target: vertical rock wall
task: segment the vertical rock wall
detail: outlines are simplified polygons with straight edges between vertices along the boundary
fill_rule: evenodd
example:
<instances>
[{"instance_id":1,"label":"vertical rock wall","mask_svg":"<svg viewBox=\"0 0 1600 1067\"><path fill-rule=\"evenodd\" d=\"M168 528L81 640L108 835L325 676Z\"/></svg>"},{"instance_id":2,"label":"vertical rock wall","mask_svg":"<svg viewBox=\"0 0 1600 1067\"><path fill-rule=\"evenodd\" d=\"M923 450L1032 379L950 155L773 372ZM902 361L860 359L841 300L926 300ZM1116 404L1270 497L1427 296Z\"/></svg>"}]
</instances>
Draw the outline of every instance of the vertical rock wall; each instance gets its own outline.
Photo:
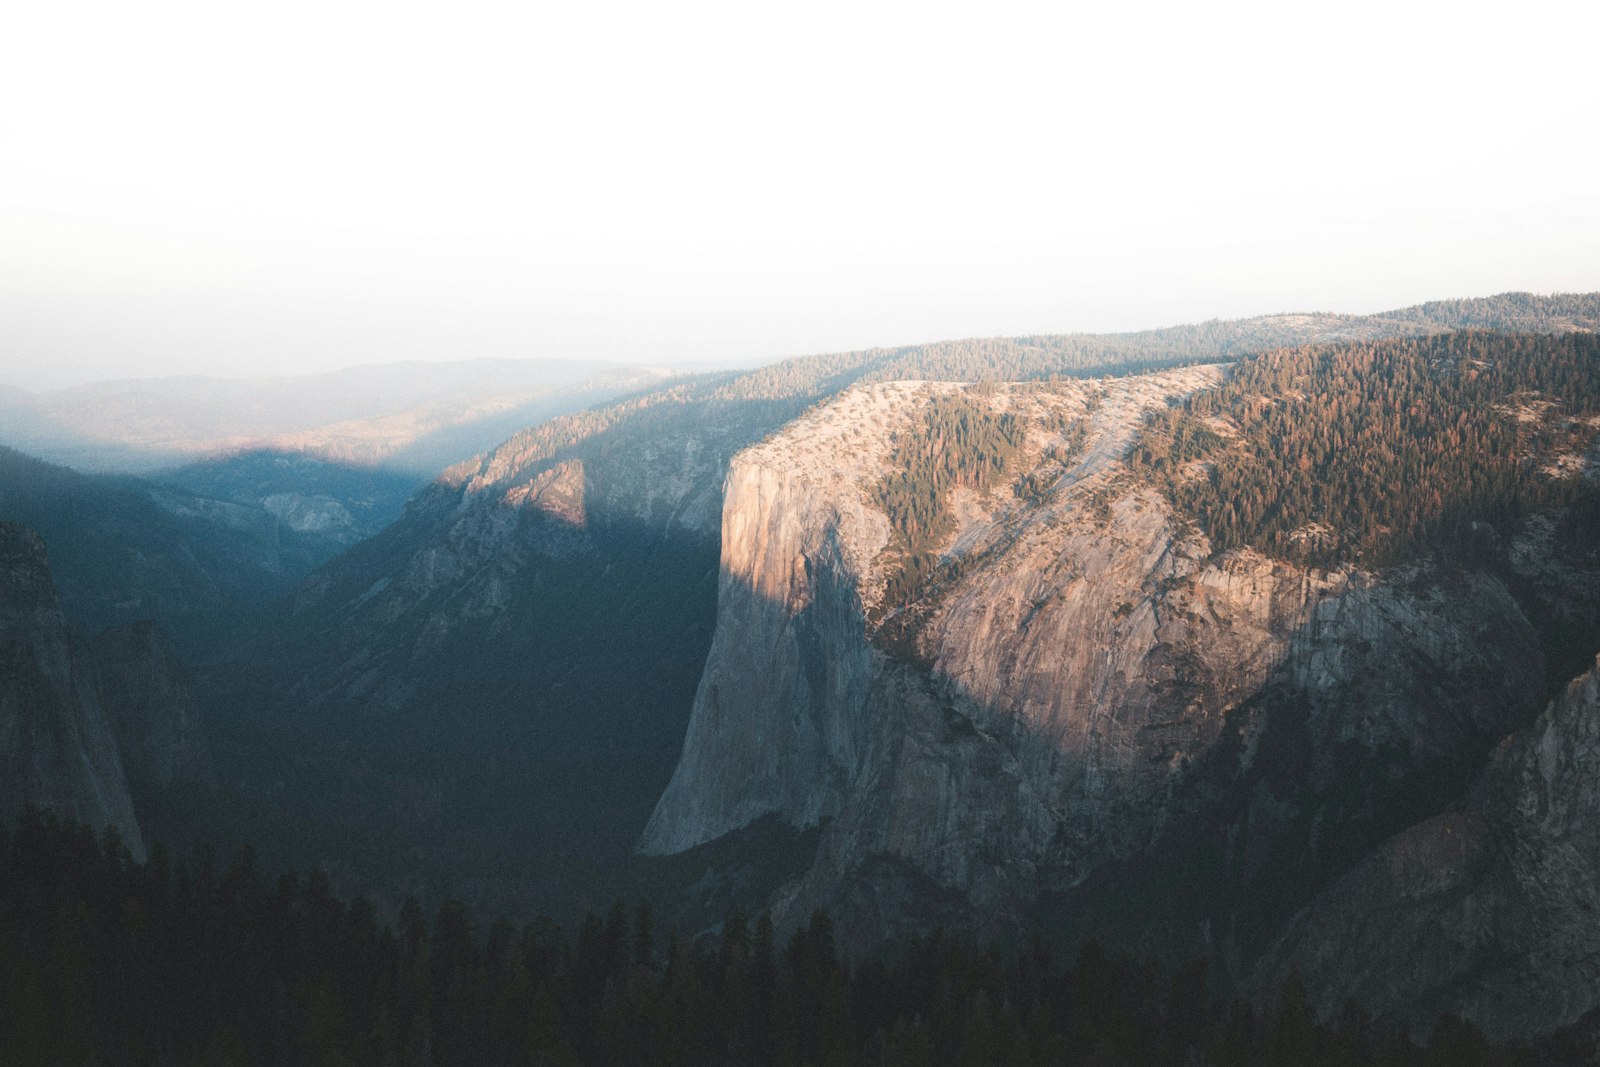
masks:
<instances>
[{"instance_id":1,"label":"vertical rock wall","mask_svg":"<svg viewBox=\"0 0 1600 1067\"><path fill-rule=\"evenodd\" d=\"M15 524L0 522L0 811L12 818L27 803L98 829L109 827L117 831L134 856L143 858L144 846L128 792L116 738L100 704L91 657L85 645L68 630L56 598L43 543L35 533Z\"/></svg>"}]
</instances>

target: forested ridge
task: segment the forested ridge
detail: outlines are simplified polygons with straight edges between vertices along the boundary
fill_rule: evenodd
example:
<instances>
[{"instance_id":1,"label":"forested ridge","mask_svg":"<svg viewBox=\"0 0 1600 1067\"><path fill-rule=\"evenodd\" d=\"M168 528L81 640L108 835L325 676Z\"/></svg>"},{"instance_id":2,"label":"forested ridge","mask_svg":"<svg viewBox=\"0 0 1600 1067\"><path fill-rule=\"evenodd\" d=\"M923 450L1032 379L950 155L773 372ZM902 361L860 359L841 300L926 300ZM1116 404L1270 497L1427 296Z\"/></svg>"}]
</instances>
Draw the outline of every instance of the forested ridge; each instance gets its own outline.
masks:
<instances>
[{"instance_id":1,"label":"forested ridge","mask_svg":"<svg viewBox=\"0 0 1600 1067\"><path fill-rule=\"evenodd\" d=\"M939 569L938 548L951 529L949 494L959 486L984 491L997 484L1026 440L1024 420L991 406L988 392L980 389L973 395L960 391L931 395L913 424L898 431L891 438L887 473L873 488L874 500L890 520L891 540L888 550L895 564L888 574L882 601L882 610L893 610L910 602Z\"/></svg>"},{"instance_id":2,"label":"forested ridge","mask_svg":"<svg viewBox=\"0 0 1600 1067\"><path fill-rule=\"evenodd\" d=\"M1437 301L1374 315L1321 313L1270 315L1247 319L1219 320L1125 333L1028 335L1012 338L976 338L792 359L745 374L720 390L728 398L769 397L816 389L831 392L851 381L941 380L946 381L1023 381L1107 373L1131 373L1187 364L1235 359L1253 353L1315 341L1359 340L1475 329L1535 331L1600 327L1600 294L1556 294L1506 293L1488 297Z\"/></svg>"},{"instance_id":3,"label":"forested ridge","mask_svg":"<svg viewBox=\"0 0 1600 1067\"><path fill-rule=\"evenodd\" d=\"M1007 338L978 338L791 358L743 373L704 375L551 421L517 434L492 453L456 468L456 478L498 483L582 450L585 442L616 427L643 433L687 420L717 422L740 421L770 429L799 414L807 405L833 395L853 383L915 380L1004 382L1131 373L1195 363L1234 359L1311 340L1374 339L1471 328L1529 330L1600 328L1600 294L1554 294L1505 293L1490 297L1433 302L1371 316L1321 313L1221 320L1126 333L1035 335Z\"/></svg>"},{"instance_id":4,"label":"forested ridge","mask_svg":"<svg viewBox=\"0 0 1600 1067\"><path fill-rule=\"evenodd\" d=\"M1456 329L1485 329L1506 332L1548 332L1555 328L1594 330L1600 318L1600 293L1576 293L1541 295L1525 292L1508 292L1489 297L1434 301L1382 314L1382 319Z\"/></svg>"},{"instance_id":5,"label":"forested ridge","mask_svg":"<svg viewBox=\"0 0 1600 1067\"><path fill-rule=\"evenodd\" d=\"M317 561L317 545L260 506L248 507L165 486L135 476L81 473L0 445L0 517L26 525L46 539L63 607L74 624L88 631L155 616L184 647L210 640L243 612L287 591Z\"/></svg>"},{"instance_id":6,"label":"forested ridge","mask_svg":"<svg viewBox=\"0 0 1600 1067\"><path fill-rule=\"evenodd\" d=\"M1446 1018L1423 1049L1350 1007L1333 1026L1317 1024L1293 979L1265 1013L1222 997L1199 964L1172 972L1088 946L1066 960L1038 943L1007 953L936 933L890 957L854 963L842 959L822 912L780 945L769 920L732 913L717 933L693 944L655 929L647 909L616 906L606 919L590 914L571 941L549 922L481 927L460 903L445 903L431 919L409 902L393 927L380 923L364 900L340 903L321 874L264 879L244 852L220 870L206 849L175 863L158 846L147 865L134 864L120 845L30 811L0 839L0 1060L8 1064L425 1064L716 1065L1169 1065L1518 1064L1581 1062L1592 1050L1572 1036L1536 1047L1495 1047L1468 1025Z\"/></svg>"},{"instance_id":7,"label":"forested ridge","mask_svg":"<svg viewBox=\"0 0 1600 1067\"><path fill-rule=\"evenodd\" d=\"M1248 546L1274 556L1327 565L1344 562L1386 566L1432 551L1474 553L1492 528L1503 535L1531 511L1591 506L1597 490L1594 482L1557 464L1581 459L1600 425L1600 335L1578 333L1561 335L1503 334L1470 331L1422 338L1279 350L1239 362L1221 386L1197 394L1153 419L1129 457L1134 469L1160 486L1179 513L1199 522L1217 552Z\"/></svg>"}]
</instances>

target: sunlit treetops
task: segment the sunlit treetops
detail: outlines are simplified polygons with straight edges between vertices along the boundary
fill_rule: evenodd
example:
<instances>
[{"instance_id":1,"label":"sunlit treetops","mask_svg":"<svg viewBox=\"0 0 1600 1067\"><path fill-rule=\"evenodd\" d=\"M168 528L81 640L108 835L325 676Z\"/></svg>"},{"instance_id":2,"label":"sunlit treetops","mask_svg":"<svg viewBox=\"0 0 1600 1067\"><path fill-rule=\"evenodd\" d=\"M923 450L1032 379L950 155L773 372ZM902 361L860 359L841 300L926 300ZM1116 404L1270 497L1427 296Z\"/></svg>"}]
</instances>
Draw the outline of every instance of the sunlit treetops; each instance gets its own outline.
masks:
<instances>
[{"instance_id":1,"label":"sunlit treetops","mask_svg":"<svg viewBox=\"0 0 1600 1067\"><path fill-rule=\"evenodd\" d=\"M933 396L912 424L896 432L891 440L887 474L873 487L873 499L890 520L891 542L888 551L897 564L889 573L882 601L883 608L892 610L909 602L938 569L940 544L951 533L950 494L959 486L985 491L999 483L1026 439L1024 421L1009 412L996 412L986 400L960 391Z\"/></svg>"},{"instance_id":2,"label":"sunlit treetops","mask_svg":"<svg viewBox=\"0 0 1600 1067\"><path fill-rule=\"evenodd\" d=\"M1600 338L1592 334L1522 335L1465 332L1421 338L1279 350L1239 362L1220 387L1204 391L1153 418L1129 457L1133 468L1161 488L1179 514L1200 526L1217 552L1248 546L1272 556L1321 565L1350 562L1378 566L1399 563L1429 552L1477 552L1535 510L1571 510L1596 495L1596 484L1580 472L1600 422Z\"/></svg>"}]
</instances>

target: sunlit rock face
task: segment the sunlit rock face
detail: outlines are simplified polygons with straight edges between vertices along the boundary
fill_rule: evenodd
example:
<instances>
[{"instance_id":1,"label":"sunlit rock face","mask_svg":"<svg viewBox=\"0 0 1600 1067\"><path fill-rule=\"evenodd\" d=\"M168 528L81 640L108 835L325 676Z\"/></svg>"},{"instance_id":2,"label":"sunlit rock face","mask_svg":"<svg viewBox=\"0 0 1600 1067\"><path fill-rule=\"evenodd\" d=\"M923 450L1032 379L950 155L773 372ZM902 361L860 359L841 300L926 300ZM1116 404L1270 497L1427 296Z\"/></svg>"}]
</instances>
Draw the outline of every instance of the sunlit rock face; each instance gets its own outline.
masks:
<instances>
[{"instance_id":1,"label":"sunlit rock face","mask_svg":"<svg viewBox=\"0 0 1600 1067\"><path fill-rule=\"evenodd\" d=\"M1345 821L1367 818L1391 780L1482 753L1490 739L1526 718L1543 666L1534 630L1500 581L1477 574L1440 582L1424 564L1399 575L1311 570L1240 551L1214 559L1203 537L1174 518L1160 495L1132 478L1123 459L1146 413L1218 380L1220 367L1196 367L1131 378L986 387L905 381L856 387L734 458L726 481L718 623L679 765L639 844L644 853L678 853L773 813L795 826L824 825L813 869L771 903L781 918L829 905L845 932L891 933L929 900L940 900L938 919L1002 929L1040 892L1069 890L1102 866L1156 846L1178 816L1237 786L1235 847L1242 865L1332 795ZM908 609L884 612L893 531L873 492L888 468L895 433L912 425L930 396L960 390L1033 426L1017 465L1042 491L955 489L943 554L951 569ZM1260 783L1265 759L1293 766L1299 792L1294 812ZM1060 450L1072 426L1083 430L1081 445L1063 462Z\"/></svg>"},{"instance_id":2,"label":"sunlit rock face","mask_svg":"<svg viewBox=\"0 0 1600 1067\"><path fill-rule=\"evenodd\" d=\"M887 520L852 492L851 474L871 461L824 437L807 444L837 450L831 456L818 452L803 470L790 469L777 441L737 456L726 479L719 603L719 625L696 699L693 727L677 772L646 833L647 850L670 853L703 842L773 811L802 826L836 814L852 782L867 732L864 717L875 664L856 583L888 538Z\"/></svg>"},{"instance_id":3,"label":"sunlit rock face","mask_svg":"<svg viewBox=\"0 0 1600 1067\"><path fill-rule=\"evenodd\" d=\"M0 522L0 814L13 819L24 805L32 804L94 828L115 830L135 856L143 859L144 847L130 798L114 732L103 711L96 686L96 675L89 649L67 627L56 597L43 542L30 530L16 524Z\"/></svg>"}]
</instances>

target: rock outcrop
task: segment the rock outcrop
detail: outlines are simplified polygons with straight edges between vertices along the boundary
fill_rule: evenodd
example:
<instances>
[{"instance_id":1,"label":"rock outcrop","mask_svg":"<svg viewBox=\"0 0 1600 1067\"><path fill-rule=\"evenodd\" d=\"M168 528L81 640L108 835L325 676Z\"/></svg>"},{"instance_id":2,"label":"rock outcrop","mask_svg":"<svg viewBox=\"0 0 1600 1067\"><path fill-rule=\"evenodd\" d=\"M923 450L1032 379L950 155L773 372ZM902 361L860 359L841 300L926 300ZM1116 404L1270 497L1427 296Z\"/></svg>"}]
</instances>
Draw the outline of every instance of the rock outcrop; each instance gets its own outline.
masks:
<instances>
[{"instance_id":1,"label":"rock outcrop","mask_svg":"<svg viewBox=\"0 0 1600 1067\"><path fill-rule=\"evenodd\" d=\"M115 734L126 773L131 780L166 786L176 780L210 781L213 777L209 750L204 737L192 682L177 660L169 642L154 621L143 621L103 631L92 640L99 700Z\"/></svg>"},{"instance_id":2,"label":"rock outcrop","mask_svg":"<svg viewBox=\"0 0 1600 1067\"><path fill-rule=\"evenodd\" d=\"M1266 996L1291 972L1298 972L1326 1016L1353 1000L1424 1032L1444 1011L1469 1018L1495 1040L1535 1036L1573 1023L1600 1004L1600 925L1594 918L1600 902L1600 665L1575 679L1530 728L1504 741L1462 805L1418 823L1390 839L1295 918L1259 968L1254 984Z\"/></svg>"},{"instance_id":3,"label":"rock outcrop","mask_svg":"<svg viewBox=\"0 0 1600 1067\"><path fill-rule=\"evenodd\" d=\"M11 819L29 803L96 829L114 829L135 857L143 858L144 846L129 794L115 735L101 705L95 682L97 676L87 647L68 628L58 604L42 540L30 530L12 523L0 523L0 812Z\"/></svg>"},{"instance_id":4,"label":"rock outcrop","mask_svg":"<svg viewBox=\"0 0 1600 1067\"><path fill-rule=\"evenodd\" d=\"M1319 674L1322 656L1356 700L1374 694L1368 725L1327 704L1312 723L1336 736L1404 737L1452 678L1458 641L1412 695L1363 678L1387 653L1363 635L1503 623L1516 633L1509 673L1490 678L1500 661L1463 673L1461 687L1486 683L1459 717L1476 760L1483 721L1531 719L1535 696L1499 697L1540 670L1523 627L1492 580L1479 607L1471 587L1411 596L1366 574L1304 572L1243 554L1209 566L1207 545L1172 522L1156 495L1118 480L1136 414L1190 387L1123 380L1107 385L1104 411L1089 412L1086 386L1045 384L1050 377L1121 373L1237 358L1286 344L1406 336L1508 322L1531 330L1584 328L1596 321L1596 298L1506 298L1424 307L1376 317L1286 316L1121 335L985 339L793 359L740 374L697 377L532 427L421 491L396 523L319 569L299 589L264 643L287 701L374 736L360 751L383 768L351 788L405 782L403 804L383 794L367 811L411 810L411 794L453 798L399 834L411 845L433 833L429 864L449 867L485 812L518 830L495 847L570 879L568 856L590 862L603 838L625 856L648 819L647 850L674 851L770 812L797 825L829 825L812 881L793 887L792 908L854 890L861 914L937 897L960 909L994 898L997 924L1036 885L1073 885L1114 857L1172 829L1173 814L1200 803L1197 765L1260 775L1289 755L1323 763L1322 783L1345 783L1356 760L1313 746L1294 680ZM1033 381L1010 401L1090 422L1087 453L1017 498L958 490L952 504L959 528L946 554L967 564L959 580L891 624L919 646L903 657L877 628L885 571L862 487L881 470L888 413L865 408L804 471L791 458L801 436L786 424L853 387L927 381ZM1263 786L1236 847L1257 866L1274 866L1258 834L1294 839L1283 796ZM1339 820L1321 819L1314 852L1335 824L1394 807L1376 784L1362 783ZM430 760L381 755L398 722L428 724ZM1240 696L1259 678L1283 680L1276 703ZM1428 736L1415 740L1424 768L1453 746ZM1083 668L1072 676L1048 666L1054 641ZM744 524L726 544L728 567L718 568L720 520ZM853 470L852 496L834 494L833 468ZM1413 755L1401 744L1391 769L1405 779ZM1085 566L1121 575L1101 586ZM701 721L683 744L691 704ZM1352 643L1332 651L1314 633ZM789 590L770 599L740 589Z\"/></svg>"},{"instance_id":5,"label":"rock outcrop","mask_svg":"<svg viewBox=\"0 0 1600 1067\"><path fill-rule=\"evenodd\" d=\"M424 701L425 678L457 675L453 689L469 688L477 665L458 655L436 656L442 634L471 628L488 613L501 613L517 596L541 596L548 583L540 573L550 558L570 559L579 548L595 547L605 597L636 579L630 566L611 567L617 553L667 545L713 559L730 457L772 433L792 444L797 434L784 426L813 404L830 402L851 384L931 379L1038 380L1055 376L1113 373L1240 357L1282 346L1410 336L1510 324L1519 329L1558 332L1600 326L1600 295L1503 296L1423 305L1372 316L1290 314L1121 334L978 339L791 359L741 374L700 376L528 427L474 460L460 464L420 491L393 525L310 575L291 598L291 628L312 632L311 641L273 654L287 660L295 699L392 712ZM1103 440L1077 480L1102 471L1131 436L1127 428ZM881 426L869 420L838 442L847 449L870 447ZM228 497L227 482L191 478L180 483L210 494ZM537 658L543 653L494 648L490 658Z\"/></svg>"},{"instance_id":6,"label":"rock outcrop","mask_svg":"<svg viewBox=\"0 0 1600 1067\"><path fill-rule=\"evenodd\" d=\"M1441 581L1425 564L1386 578L1358 570L1315 571L1240 551L1214 560L1202 535L1177 523L1158 494L1131 479L1122 460L1145 413L1217 380L1218 367L1196 367L1127 379L987 388L972 394L1034 425L1024 466L1048 476L1042 496L956 489L945 555L952 575L904 611L883 613L890 523L872 499L894 434L932 393L966 388L948 383L897 383L857 388L734 458L726 484L718 623L679 765L639 844L644 853L678 853L772 813L795 826L824 826L813 870L772 903L782 918L828 904L846 932L893 933L909 900L955 900L956 920L983 929L1009 926L1030 897L1074 887L1102 866L1155 846L1177 815L1214 805L1210 824L1229 828L1240 864L1262 866L1281 841L1295 839L1309 868L1322 841L1366 840L1399 783L1478 760L1496 737L1530 719L1543 665L1536 633L1502 582L1482 573ZM1084 428L1082 452L1058 463L1065 425ZM898 621L905 640L888 648L881 625ZM1267 782L1281 768L1293 789Z\"/></svg>"}]
</instances>

